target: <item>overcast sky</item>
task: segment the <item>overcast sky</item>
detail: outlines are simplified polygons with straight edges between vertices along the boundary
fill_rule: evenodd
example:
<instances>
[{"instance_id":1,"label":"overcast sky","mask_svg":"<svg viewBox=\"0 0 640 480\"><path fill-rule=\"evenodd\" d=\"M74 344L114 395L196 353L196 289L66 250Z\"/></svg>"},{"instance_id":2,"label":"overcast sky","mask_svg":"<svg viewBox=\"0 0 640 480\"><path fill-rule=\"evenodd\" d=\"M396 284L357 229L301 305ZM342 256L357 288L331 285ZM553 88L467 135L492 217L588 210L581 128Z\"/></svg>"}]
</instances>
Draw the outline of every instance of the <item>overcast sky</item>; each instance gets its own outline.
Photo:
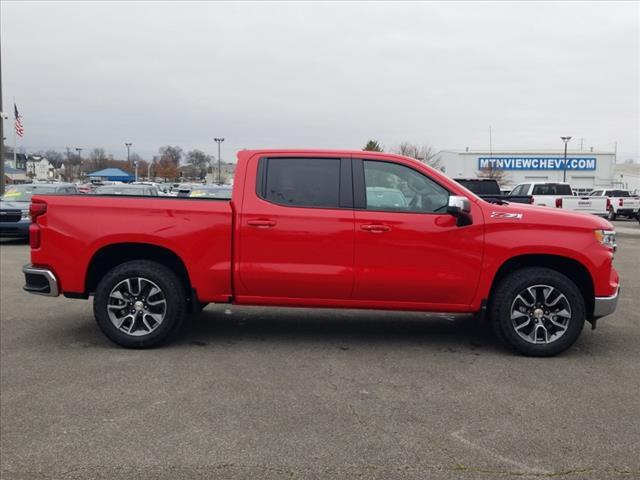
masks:
<instances>
[{"instance_id":1,"label":"overcast sky","mask_svg":"<svg viewBox=\"0 0 640 480\"><path fill-rule=\"evenodd\" d=\"M489 148L489 125L493 126L493 148L561 148L560 135L573 135L575 148L584 137L584 147L612 151L617 140L620 162L629 157L640 160L639 2L495 3L362 3L219 3L13 2L1 1L3 99L5 111L11 112L13 96L23 117L25 137L17 143L29 150L102 147L120 158L125 155L124 141L134 142L133 150L148 159L163 143L215 153L214 136L224 136L223 158L230 159L241 148L284 147L360 148L373 137L389 148L404 140L430 144L435 148ZM8 145L12 144L12 120L6 132Z\"/></svg>"}]
</instances>

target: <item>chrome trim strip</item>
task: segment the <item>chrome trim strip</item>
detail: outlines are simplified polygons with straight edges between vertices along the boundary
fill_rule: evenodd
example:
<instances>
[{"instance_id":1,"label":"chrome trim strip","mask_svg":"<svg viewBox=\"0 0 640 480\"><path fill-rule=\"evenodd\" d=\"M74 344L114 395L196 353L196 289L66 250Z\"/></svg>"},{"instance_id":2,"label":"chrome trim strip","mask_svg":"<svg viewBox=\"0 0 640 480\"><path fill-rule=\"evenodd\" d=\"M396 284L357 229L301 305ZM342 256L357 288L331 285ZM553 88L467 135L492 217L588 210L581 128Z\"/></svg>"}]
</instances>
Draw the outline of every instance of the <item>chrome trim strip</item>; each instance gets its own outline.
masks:
<instances>
[{"instance_id":1,"label":"chrome trim strip","mask_svg":"<svg viewBox=\"0 0 640 480\"><path fill-rule=\"evenodd\" d=\"M31 265L25 265L22 270L24 274L28 274L44 276L47 281L49 286L49 292L45 293L39 292L32 290L27 290L26 285L22 288L29 293L39 295L55 297L59 296L59 292L58 283L56 278L54 274L48 269L44 268L34 267Z\"/></svg>"},{"instance_id":2,"label":"chrome trim strip","mask_svg":"<svg viewBox=\"0 0 640 480\"><path fill-rule=\"evenodd\" d=\"M619 287L613 296L605 297L595 297L593 317L596 318L600 318L612 314L616 309L619 297L620 289Z\"/></svg>"}]
</instances>

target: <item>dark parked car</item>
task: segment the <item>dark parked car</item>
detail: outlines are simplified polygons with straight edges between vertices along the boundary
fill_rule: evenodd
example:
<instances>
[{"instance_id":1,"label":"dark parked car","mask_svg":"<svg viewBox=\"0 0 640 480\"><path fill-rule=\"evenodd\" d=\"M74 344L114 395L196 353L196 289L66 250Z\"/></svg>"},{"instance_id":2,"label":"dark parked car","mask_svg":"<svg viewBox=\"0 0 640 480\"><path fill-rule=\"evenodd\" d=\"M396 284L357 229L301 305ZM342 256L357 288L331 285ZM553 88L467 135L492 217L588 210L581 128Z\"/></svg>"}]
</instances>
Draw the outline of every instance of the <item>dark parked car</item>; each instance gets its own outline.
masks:
<instances>
[{"instance_id":1,"label":"dark parked car","mask_svg":"<svg viewBox=\"0 0 640 480\"><path fill-rule=\"evenodd\" d=\"M75 194L79 192L74 184L66 183L44 183L42 184L33 184L13 185L7 186L5 193L0 200L0 237L9 237L28 238L30 221L29 214L29 210L32 194Z\"/></svg>"},{"instance_id":2,"label":"dark parked car","mask_svg":"<svg viewBox=\"0 0 640 480\"><path fill-rule=\"evenodd\" d=\"M157 188L151 185L138 185L116 184L111 185L105 185L97 187L93 193L97 195L119 195L142 196L159 196Z\"/></svg>"},{"instance_id":3,"label":"dark parked car","mask_svg":"<svg viewBox=\"0 0 640 480\"><path fill-rule=\"evenodd\" d=\"M519 195L505 194L500 188L498 182L494 179L468 178L458 178L454 180L484 200L493 203L509 202L516 203L522 203L529 204L533 203L533 197L530 195Z\"/></svg>"}]
</instances>

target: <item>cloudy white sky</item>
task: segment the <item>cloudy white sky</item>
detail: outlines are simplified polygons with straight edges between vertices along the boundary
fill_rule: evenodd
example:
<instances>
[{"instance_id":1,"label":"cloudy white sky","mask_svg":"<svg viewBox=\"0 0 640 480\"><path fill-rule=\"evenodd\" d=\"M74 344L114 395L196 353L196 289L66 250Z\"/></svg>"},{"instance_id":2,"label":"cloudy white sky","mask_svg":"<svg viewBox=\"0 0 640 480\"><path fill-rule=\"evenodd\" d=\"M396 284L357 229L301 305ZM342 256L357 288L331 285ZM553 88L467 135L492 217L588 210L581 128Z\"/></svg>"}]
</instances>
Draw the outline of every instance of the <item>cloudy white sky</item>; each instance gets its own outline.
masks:
<instances>
[{"instance_id":1,"label":"cloudy white sky","mask_svg":"<svg viewBox=\"0 0 640 480\"><path fill-rule=\"evenodd\" d=\"M14 95L27 129L21 144L28 150L102 147L119 157L125 155L124 141L133 141L133 150L148 159L163 143L215 152L213 137L224 136L223 159L242 148L285 147L361 148L370 137L390 147L404 140L445 148L488 148L490 124L495 148L561 148L560 135L573 135L575 145L612 151L617 140L620 162L629 157L640 160L639 2L495 3L468 2L450 3L343 3L220 3L12 2L3 0L0 8L4 110L10 110ZM12 143L10 123L7 144Z\"/></svg>"}]
</instances>

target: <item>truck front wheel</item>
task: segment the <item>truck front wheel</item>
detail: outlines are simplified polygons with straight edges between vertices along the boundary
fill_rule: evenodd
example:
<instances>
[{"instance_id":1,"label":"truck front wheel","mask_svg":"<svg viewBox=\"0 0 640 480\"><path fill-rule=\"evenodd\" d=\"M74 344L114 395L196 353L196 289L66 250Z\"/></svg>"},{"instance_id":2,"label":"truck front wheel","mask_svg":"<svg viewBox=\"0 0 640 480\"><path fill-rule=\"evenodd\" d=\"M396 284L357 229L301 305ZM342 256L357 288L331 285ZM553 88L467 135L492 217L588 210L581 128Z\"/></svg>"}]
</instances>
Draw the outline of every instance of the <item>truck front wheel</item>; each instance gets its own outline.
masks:
<instances>
[{"instance_id":1,"label":"truck front wheel","mask_svg":"<svg viewBox=\"0 0 640 480\"><path fill-rule=\"evenodd\" d=\"M582 294L573 281L564 275L552 269L535 267L517 270L501 280L495 289L490 302L489 313L493 328L498 337L518 352L530 356L553 356L569 348L578 338L583 328L585 320L585 304Z\"/></svg>"},{"instance_id":2,"label":"truck front wheel","mask_svg":"<svg viewBox=\"0 0 640 480\"><path fill-rule=\"evenodd\" d=\"M94 299L94 314L99 327L108 338L117 344L129 348L151 348L163 343L181 326L186 314L186 300L185 289L174 272L159 263L146 260L125 262L110 270L99 283Z\"/></svg>"}]
</instances>

